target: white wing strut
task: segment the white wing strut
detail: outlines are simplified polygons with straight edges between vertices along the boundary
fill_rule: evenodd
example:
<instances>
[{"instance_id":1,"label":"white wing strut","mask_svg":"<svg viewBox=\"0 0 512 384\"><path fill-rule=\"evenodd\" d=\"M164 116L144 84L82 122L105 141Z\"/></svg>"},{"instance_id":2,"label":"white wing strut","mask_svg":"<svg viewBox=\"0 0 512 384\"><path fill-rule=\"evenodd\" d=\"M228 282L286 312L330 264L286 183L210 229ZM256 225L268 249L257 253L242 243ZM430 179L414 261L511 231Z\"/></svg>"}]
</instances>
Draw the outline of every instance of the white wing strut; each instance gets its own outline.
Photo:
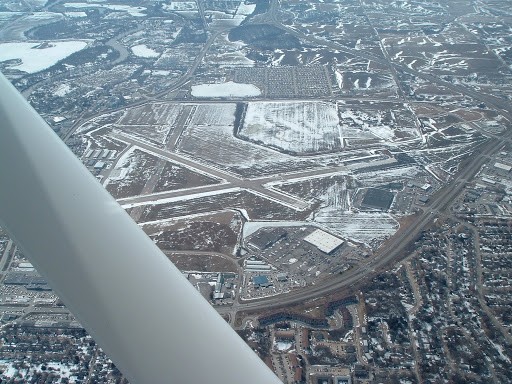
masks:
<instances>
[{"instance_id":1,"label":"white wing strut","mask_svg":"<svg viewBox=\"0 0 512 384\"><path fill-rule=\"evenodd\" d=\"M8 81L0 73L0 223L56 291L63 301L132 383L156 383L272 384L281 382L272 372L202 297L88 171Z\"/></svg>"}]
</instances>

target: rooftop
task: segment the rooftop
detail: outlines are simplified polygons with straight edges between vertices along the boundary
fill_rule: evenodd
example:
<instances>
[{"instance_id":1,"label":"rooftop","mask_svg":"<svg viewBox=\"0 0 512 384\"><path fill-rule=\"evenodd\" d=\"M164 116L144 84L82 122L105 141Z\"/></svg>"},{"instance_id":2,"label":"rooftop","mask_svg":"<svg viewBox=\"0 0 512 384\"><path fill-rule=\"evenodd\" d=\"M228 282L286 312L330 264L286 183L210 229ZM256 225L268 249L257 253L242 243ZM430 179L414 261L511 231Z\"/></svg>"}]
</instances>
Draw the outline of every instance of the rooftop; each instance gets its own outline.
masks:
<instances>
[{"instance_id":1,"label":"rooftop","mask_svg":"<svg viewBox=\"0 0 512 384\"><path fill-rule=\"evenodd\" d=\"M340 246L344 243L344 241L330 234L319 229L317 229L309 235L304 238L305 241L313 245L323 252L326 253L330 253Z\"/></svg>"}]
</instances>

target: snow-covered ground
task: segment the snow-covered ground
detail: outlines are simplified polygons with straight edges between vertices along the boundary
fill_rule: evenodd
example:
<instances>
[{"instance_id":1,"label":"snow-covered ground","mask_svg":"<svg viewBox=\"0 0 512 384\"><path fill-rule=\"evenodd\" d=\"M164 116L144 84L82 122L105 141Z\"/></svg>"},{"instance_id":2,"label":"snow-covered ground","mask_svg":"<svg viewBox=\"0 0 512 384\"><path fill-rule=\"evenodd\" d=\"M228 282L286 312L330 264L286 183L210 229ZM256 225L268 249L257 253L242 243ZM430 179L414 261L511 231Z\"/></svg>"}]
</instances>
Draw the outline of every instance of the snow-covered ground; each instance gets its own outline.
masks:
<instances>
[{"instance_id":1,"label":"snow-covered ground","mask_svg":"<svg viewBox=\"0 0 512 384\"><path fill-rule=\"evenodd\" d=\"M110 176L106 179L105 184L105 188L111 180L121 180L127 182L131 182L128 179L128 175L132 174L135 169L136 169L138 161L135 151L140 151L139 147L133 146L120 157L117 162Z\"/></svg>"},{"instance_id":2,"label":"snow-covered ground","mask_svg":"<svg viewBox=\"0 0 512 384\"><path fill-rule=\"evenodd\" d=\"M304 153L329 150L341 147L338 115L336 104L321 102L253 102L248 105L243 127L240 133L243 137L277 148L298 153Z\"/></svg>"},{"instance_id":3,"label":"snow-covered ground","mask_svg":"<svg viewBox=\"0 0 512 384\"><path fill-rule=\"evenodd\" d=\"M143 17L147 14L143 13L147 8L138 6L138 7L126 5L114 4L97 3L89 2L91 3L77 2L70 2L68 3L63 3L64 7L69 8L76 8L80 9L85 8L106 8L115 11L122 12L126 12L132 16L137 17Z\"/></svg>"},{"instance_id":4,"label":"snow-covered ground","mask_svg":"<svg viewBox=\"0 0 512 384\"><path fill-rule=\"evenodd\" d=\"M43 7L47 4L47 0L27 0L26 2L30 4L33 7L38 8Z\"/></svg>"},{"instance_id":5,"label":"snow-covered ground","mask_svg":"<svg viewBox=\"0 0 512 384\"><path fill-rule=\"evenodd\" d=\"M135 56L147 58L155 58L160 56L160 53L148 47L144 44L140 44L132 47L131 48L132 51Z\"/></svg>"},{"instance_id":6,"label":"snow-covered ground","mask_svg":"<svg viewBox=\"0 0 512 384\"><path fill-rule=\"evenodd\" d=\"M245 169L250 169L254 172L259 172L284 163L290 164L295 161L292 157L236 138L233 134L234 116L236 107L234 103L218 104L199 104L194 114L181 138L179 146L180 151L187 153L197 158L216 163L222 167L240 170Z\"/></svg>"},{"instance_id":7,"label":"snow-covered ground","mask_svg":"<svg viewBox=\"0 0 512 384\"><path fill-rule=\"evenodd\" d=\"M163 8L166 10L175 11L192 11L197 10L197 5L195 1L171 1L167 4L163 4Z\"/></svg>"},{"instance_id":8,"label":"snow-covered ground","mask_svg":"<svg viewBox=\"0 0 512 384\"><path fill-rule=\"evenodd\" d=\"M209 84L203 84L192 86L191 94L195 97L253 97L261 95L261 90L253 84L234 83L230 81L225 83Z\"/></svg>"},{"instance_id":9,"label":"snow-covered ground","mask_svg":"<svg viewBox=\"0 0 512 384\"><path fill-rule=\"evenodd\" d=\"M298 227L296 226L302 227L310 224L300 221L248 221L244 223L243 230L243 237L245 238L256 232L258 230L262 228L275 227Z\"/></svg>"},{"instance_id":10,"label":"snow-covered ground","mask_svg":"<svg viewBox=\"0 0 512 384\"><path fill-rule=\"evenodd\" d=\"M321 224L340 235L341 237L350 239L356 242L363 243L371 247L377 246L384 240L395 234L399 226L398 222L389 214L376 212L350 212L339 209L332 209L332 207L326 207L320 209L315 216L315 222Z\"/></svg>"},{"instance_id":11,"label":"snow-covered ground","mask_svg":"<svg viewBox=\"0 0 512 384\"><path fill-rule=\"evenodd\" d=\"M27 382L31 382L32 376L37 373L41 373L48 370L58 375L63 379L64 378L71 379L74 374L80 372L80 368L79 365L67 365L60 362L51 362L45 363L45 367L43 370L43 365L33 365L28 368L20 369L16 369L13 362L5 360L0 360L0 364L3 368L3 371L0 375L0 383L4 379L10 379L16 376L21 377Z\"/></svg>"},{"instance_id":12,"label":"snow-covered ground","mask_svg":"<svg viewBox=\"0 0 512 384\"><path fill-rule=\"evenodd\" d=\"M0 43L0 61L15 60L17 61L8 67L29 73L35 73L48 68L74 53L84 49L87 45L87 41L53 41L51 43L33 42Z\"/></svg>"},{"instance_id":13,"label":"snow-covered ground","mask_svg":"<svg viewBox=\"0 0 512 384\"><path fill-rule=\"evenodd\" d=\"M426 176L425 172L419 165L411 165L385 170L362 172L357 174L357 179L361 184L361 186L372 187L381 184L391 183L399 181L403 182L421 180L421 178Z\"/></svg>"},{"instance_id":14,"label":"snow-covered ground","mask_svg":"<svg viewBox=\"0 0 512 384\"><path fill-rule=\"evenodd\" d=\"M72 91L70 84L66 83L59 85L55 91L54 90L54 94L60 97L62 97Z\"/></svg>"},{"instance_id":15,"label":"snow-covered ground","mask_svg":"<svg viewBox=\"0 0 512 384\"><path fill-rule=\"evenodd\" d=\"M245 2L241 2L241 3L237 10L237 15L246 15L244 16L250 15L253 13L256 8L256 4L246 4Z\"/></svg>"},{"instance_id":16,"label":"snow-covered ground","mask_svg":"<svg viewBox=\"0 0 512 384\"><path fill-rule=\"evenodd\" d=\"M69 17L76 18L87 17L87 13L82 11L78 11L74 12L65 12L64 14Z\"/></svg>"}]
</instances>

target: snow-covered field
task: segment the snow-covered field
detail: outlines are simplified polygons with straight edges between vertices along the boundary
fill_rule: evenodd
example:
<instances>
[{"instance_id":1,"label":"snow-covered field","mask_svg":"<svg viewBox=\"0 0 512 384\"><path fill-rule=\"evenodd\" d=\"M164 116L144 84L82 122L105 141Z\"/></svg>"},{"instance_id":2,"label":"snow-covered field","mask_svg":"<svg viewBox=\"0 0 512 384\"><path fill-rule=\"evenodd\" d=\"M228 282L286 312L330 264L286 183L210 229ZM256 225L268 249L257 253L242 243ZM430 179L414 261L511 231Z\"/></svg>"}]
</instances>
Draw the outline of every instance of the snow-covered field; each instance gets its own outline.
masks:
<instances>
[{"instance_id":1,"label":"snow-covered field","mask_svg":"<svg viewBox=\"0 0 512 384\"><path fill-rule=\"evenodd\" d=\"M206 16L211 17L210 25L212 28L223 27L234 27L240 25L249 15L253 13L256 8L256 4L245 4L245 2L240 2L240 4L236 10L235 15L232 14L232 10L226 11L219 11L209 10L206 12Z\"/></svg>"},{"instance_id":2,"label":"snow-covered field","mask_svg":"<svg viewBox=\"0 0 512 384\"><path fill-rule=\"evenodd\" d=\"M35 73L48 68L74 53L84 49L87 45L87 41L52 41L51 43L31 42L0 43L0 61L14 60L17 61L8 67L29 73Z\"/></svg>"},{"instance_id":3,"label":"snow-covered field","mask_svg":"<svg viewBox=\"0 0 512 384\"><path fill-rule=\"evenodd\" d=\"M383 212L359 212L354 207L354 197L360 185L359 175L353 176L339 174L320 178L300 181L292 183L285 183L279 189L296 196L300 196L305 199L314 199L320 201L320 206L308 219L309 225L315 225L333 232L346 239L365 244L371 247L376 247L385 239L395 233L398 228L398 223L390 214ZM374 177L373 185L370 179L370 174L363 174L361 178L364 183L368 177L368 183L374 186L381 183L400 180L407 175L415 175L414 169L402 172L381 172L385 175L380 179Z\"/></svg>"},{"instance_id":4,"label":"snow-covered field","mask_svg":"<svg viewBox=\"0 0 512 384\"><path fill-rule=\"evenodd\" d=\"M239 41L230 41L228 37L228 32L222 34L214 42L203 60L203 65L210 67L228 67L228 68L245 66L254 67L254 61L246 57L247 53L245 44Z\"/></svg>"},{"instance_id":5,"label":"snow-covered field","mask_svg":"<svg viewBox=\"0 0 512 384\"><path fill-rule=\"evenodd\" d=\"M135 17L144 17L147 15L144 12L147 8L138 6L138 7L126 5L114 4L108 4L97 2L99 3L89 2L86 3L82 2L70 2L62 4L67 8L75 8L79 9L88 8L106 8L112 10L112 11L125 12Z\"/></svg>"},{"instance_id":6,"label":"snow-covered field","mask_svg":"<svg viewBox=\"0 0 512 384\"><path fill-rule=\"evenodd\" d=\"M261 90L253 84L249 84L235 83L230 81L225 83L209 84L204 84L196 85L192 86L191 94L195 97L253 97L261 95Z\"/></svg>"},{"instance_id":7,"label":"snow-covered field","mask_svg":"<svg viewBox=\"0 0 512 384\"><path fill-rule=\"evenodd\" d=\"M155 58L160 56L160 53L148 47L144 44L140 44L135 46L131 47L131 49L134 55L139 57L150 58Z\"/></svg>"},{"instance_id":8,"label":"snow-covered field","mask_svg":"<svg viewBox=\"0 0 512 384\"><path fill-rule=\"evenodd\" d=\"M60 85L59 85L55 91L54 94L60 97L62 97L66 95L72 91L72 88L70 84L69 83L65 83Z\"/></svg>"},{"instance_id":9,"label":"snow-covered field","mask_svg":"<svg viewBox=\"0 0 512 384\"><path fill-rule=\"evenodd\" d=\"M113 127L126 133L161 144L164 143L168 135L173 128L176 121L176 117L182 112L183 108L182 104L155 103L128 109L121 118L118 124Z\"/></svg>"},{"instance_id":10,"label":"snow-covered field","mask_svg":"<svg viewBox=\"0 0 512 384\"><path fill-rule=\"evenodd\" d=\"M43 7L47 4L47 0L27 0L26 2L32 6L32 7L37 8Z\"/></svg>"},{"instance_id":11,"label":"snow-covered field","mask_svg":"<svg viewBox=\"0 0 512 384\"><path fill-rule=\"evenodd\" d=\"M417 181L420 180L426 176L426 172L418 165L413 165L409 166L399 167L388 170L383 170L357 173L357 179L361 186L372 187L382 184L397 182Z\"/></svg>"},{"instance_id":12,"label":"snow-covered field","mask_svg":"<svg viewBox=\"0 0 512 384\"><path fill-rule=\"evenodd\" d=\"M341 147L338 115L336 104L321 102L254 102L249 103L243 126L240 135L250 140L262 143L281 150L297 153L307 153L332 150Z\"/></svg>"},{"instance_id":13,"label":"snow-covered field","mask_svg":"<svg viewBox=\"0 0 512 384\"><path fill-rule=\"evenodd\" d=\"M399 104L384 104L381 106L366 104L361 105L340 103L339 106L341 123L340 134L343 138L352 141L373 139L384 143L388 143L411 140L419 140L421 136L414 122L414 115L406 106Z\"/></svg>"},{"instance_id":14,"label":"snow-covered field","mask_svg":"<svg viewBox=\"0 0 512 384\"><path fill-rule=\"evenodd\" d=\"M253 13L256 8L256 4L246 4L245 2L241 2L237 10L237 15L246 15L244 16L250 15Z\"/></svg>"},{"instance_id":15,"label":"snow-covered field","mask_svg":"<svg viewBox=\"0 0 512 384\"><path fill-rule=\"evenodd\" d=\"M155 168L158 158L134 146L124 153L119 159L115 167L112 171L110 175L105 181L104 187L116 198L121 198L140 195L147 181L155 172Z\"/></svg>"},{"instance_id":16,"label":"snow-covered field","mask_svg":"<svg viewBox=\"0 0 512 384\"><path fill-rule=\"evenodd\" d=\"M338 233L342 238L347 238L357 242L363 243L374 248L379 245L384 240L395 234L399 226L398 222L389 214L385 213L369 212L353 212L343 211L339 209L333 209L330 207L320 208L315 217L315 222L322 224L334 232Z\"/></svg>"},{"instance_id":17,"label":"snow-covered field","mask_svg":"<svg viewBox=\"0 0 512 384\"><path fill-rule=\"evenodd\" d=\"M65 12L64 14L69 17L74 18L76 18L87 17L87 13L82 11L78 11L76 12Z\"/></svg>"},{"instance_id":18,"label":"snow-covered field","mask_svg":"<svg viewBox=\"0 0 512 384\"><path fill-rule=\"evenodd\" d=\"M234 117L236 104L220 104L198 105L195 113L183 135L180 144L180 150L200 159L218 164L224 168L251 169L255 172L259 170L265 170L284 162L288 163L294 161L291 157L236 138L233 134Z\"/></svg>"},{"instance_id":19,"label":"snow-covered field","mask_svg":"<svg viewBox=\"0 0 512 384\"><path fill-rule=\"evenodd\" d=\"M169 4L163 4L163 8L167 10L174 11L188 11L197 10L197 5L195 1L170 1Z\"/></svg>"},{"instance_id":20,"label":"snow-covered field","mask_svg":"<svg viewBox=\"0 0 512 384\"><path fill-rule=\"evenodd\" d=\"M194 114L181 138L179 150L207 162L216 164L222 168L251 177L255 177L277 172L283 172L311 167L312 161L308 159L298 159L237 138L233 135L233 129L236 105L231 103L222 104L198 104Z\"/></svg>"},{"instance_id":21,"label":"snow-covered field","mask_svg":"<svg viewBox=\"0 0 512 384\"><path fill-rule=\"evenodd\" d=\"M290 341L276 341L278 340L274 341L274 348L279 351L286 351L292 348L293 347L293 343Z\"/></svg>"}]
</instances>

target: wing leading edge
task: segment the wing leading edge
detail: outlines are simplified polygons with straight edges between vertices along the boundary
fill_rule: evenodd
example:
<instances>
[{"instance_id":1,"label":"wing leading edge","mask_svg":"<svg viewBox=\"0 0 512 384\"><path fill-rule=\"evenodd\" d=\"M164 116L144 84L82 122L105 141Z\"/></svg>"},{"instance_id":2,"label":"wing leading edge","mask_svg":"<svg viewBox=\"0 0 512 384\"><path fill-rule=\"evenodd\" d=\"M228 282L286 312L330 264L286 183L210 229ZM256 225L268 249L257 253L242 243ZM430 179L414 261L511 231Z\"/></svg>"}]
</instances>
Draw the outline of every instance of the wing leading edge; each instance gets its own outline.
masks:
<instances>
[{"instance_id":1,"label":"wing leading edge","mask_svg":"<svg viewBox=\"0 0 512 384\"><path fill-rule=\"evenodd\" d=\"M0 223L56 291L63 301L132 383L171 383L262 384L281 383L274 374L201 296L88 171L1 73L0 75Z\"/></svg>"}]
</instances>

